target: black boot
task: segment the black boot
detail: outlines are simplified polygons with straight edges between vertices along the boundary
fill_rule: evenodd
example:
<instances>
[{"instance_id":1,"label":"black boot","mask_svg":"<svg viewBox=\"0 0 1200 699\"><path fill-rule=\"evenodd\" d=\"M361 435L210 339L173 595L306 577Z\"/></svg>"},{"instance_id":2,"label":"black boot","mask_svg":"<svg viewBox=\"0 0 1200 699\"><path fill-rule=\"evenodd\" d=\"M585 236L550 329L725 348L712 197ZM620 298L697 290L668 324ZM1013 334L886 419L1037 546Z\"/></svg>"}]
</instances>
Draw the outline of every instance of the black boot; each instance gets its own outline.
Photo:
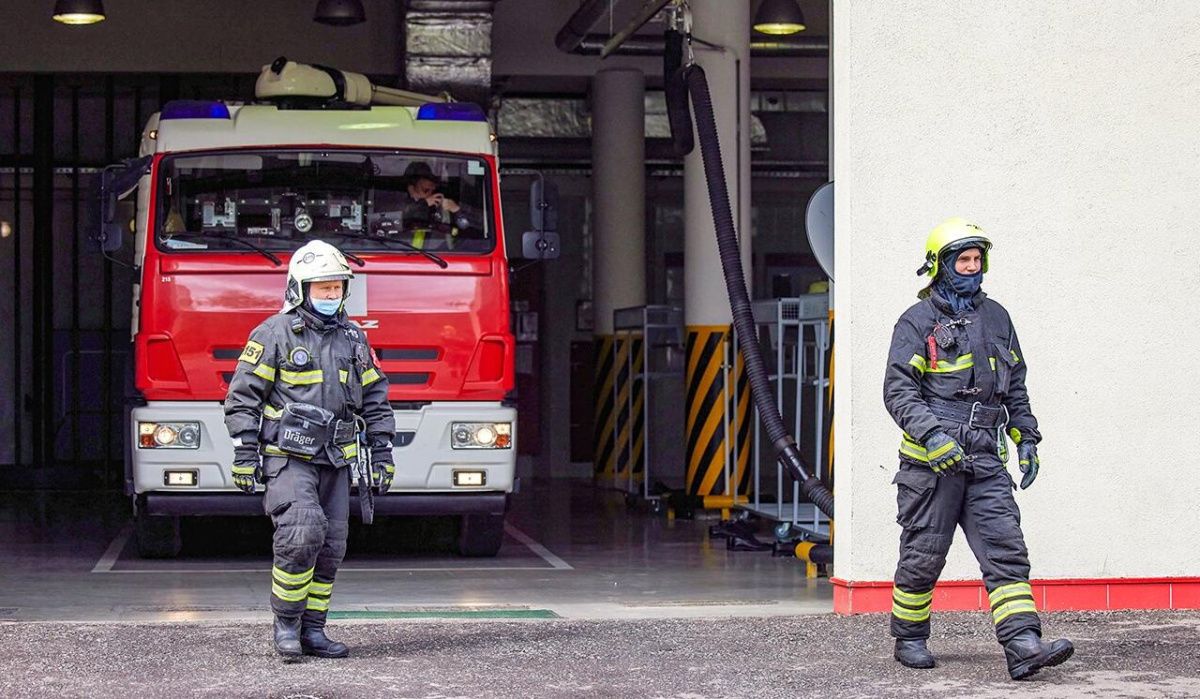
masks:
<instances>
[{"instance_id":1,"label":"black boot","mask_svg":"<svg viewBox=\"0 0 1200 699\"><path fill-rule=\"evenodd\" d=\"M287 618L276 616L274 623L274 642L275 648L279 654L285 657L296 657L302 654L300 637L301 621L299 617Z\"/></svg>"},{"instance_id":2,"label":"black boot","mask_svg":"<svg viewBox=\"0 0 1200 699\"><path fill-rule=\"evenodd\" d=\"M906 667L917 669L927 669L935 667L936 663L935 658L927 648L926 639L895 639L894 658Z\"/></svg>"},{"instance_id":3,"label":"black boot","mask_svg":"<svg viewBox=\"0 0 1200 699\"><path fill-rule=\"evenodd\" d=\"M1015 680L1028 678L1043 668L1059 665L1071 657L1074 650L1073 645L1068 639L1059 639L1048 643L1043 641L1034 630L1025 630L1009 641L1004 646L1010 676Z\"/></svg>"},{"instance_id":4,"label":"black boot","mask_svg":"<svg viewBox=\"0 0 1200 699\"><path fill-rule=\"evenodd\" d=\"M343 643L331 640L325 635L323 627L307 627L302 630L300 637L300 643L305 654L325 658L343 658L348 656L349 652L348 647Z\"/></svg>"}]
</instances>

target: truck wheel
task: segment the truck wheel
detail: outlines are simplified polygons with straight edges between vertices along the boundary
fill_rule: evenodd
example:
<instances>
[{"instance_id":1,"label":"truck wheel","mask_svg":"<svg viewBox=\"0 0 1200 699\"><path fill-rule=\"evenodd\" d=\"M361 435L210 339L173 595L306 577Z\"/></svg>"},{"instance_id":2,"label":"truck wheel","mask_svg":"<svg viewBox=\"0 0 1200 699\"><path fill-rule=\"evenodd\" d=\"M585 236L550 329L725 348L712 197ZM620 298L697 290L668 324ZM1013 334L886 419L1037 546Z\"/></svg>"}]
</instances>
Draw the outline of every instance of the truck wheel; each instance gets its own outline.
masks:
<instances>
[{"instance_id":1,"label":"truck wheel","mask_svg":"<svg viewBox=\"0 0 1200 699\"><path fill-rule=\"evenodd\" d=\"M138 553L141 558L173 558L177 556L181 549L182 544L179 518L168 516L152 516L139 512L135 517L135 533Z\"/></svg>"},{"instance_id":2,"label":"truck wheel","mask_svg":"<svg viewBox=\"0 0 1200 699\"><path fill-rule=\"evenodd\" d=\"M503 540L504 528L504 515L476 514L474 515L464 515L461 519L458 541L458 549L460 554L467 557L495 557L499 551Z\"/></svg>"}]
</instances>

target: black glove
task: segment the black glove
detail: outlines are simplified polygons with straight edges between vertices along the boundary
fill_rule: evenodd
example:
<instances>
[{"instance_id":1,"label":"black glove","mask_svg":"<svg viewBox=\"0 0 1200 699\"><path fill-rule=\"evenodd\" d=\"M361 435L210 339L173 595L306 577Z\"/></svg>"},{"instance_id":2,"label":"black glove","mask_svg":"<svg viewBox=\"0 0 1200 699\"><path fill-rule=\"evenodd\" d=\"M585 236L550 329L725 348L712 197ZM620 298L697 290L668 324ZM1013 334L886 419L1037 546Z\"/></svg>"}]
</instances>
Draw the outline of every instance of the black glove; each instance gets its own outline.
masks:
<instances>
[{"instance_id":1,"label":"black glove","mask_svg":"<svg viewBox=\"0 0 1200 699\"><path fill-rule=\"evenodd\" d=\"M241 440L235 440L234 458L231 470L234 485L247 494L255 493L256 482L261 481L261 459L258 452L257 444L236 443Z\"/></svg>"},{"instance_id":2,"label":"black glove","mask_svg":"<svg viewBox=\"0 0 1200 699\"><path fill-rule=\"evenodd\" d=\"M965 453L960 445L944 431L938 430L929 435L924 442L930 467L937 475L942 476L955 471L961 467L965 458Z\"/></svg>"},{"instance_id":3,"label":"black glove","mask_svg":"<svg viewBox=\"0 0 1200 699\"><path fill-rule=\"evenodd\" d=\"M1037 476L1040 464L1038 456L1036 443L1028 440L1019 442L1017 446L1018 454L1018 462L1020 470L1024 475L1020 484L1020 489L1026 489L1033 483Z\"/></svg>"},{"instance_id":4,"label":"black glove","mask_svg":"<svg viewBox=\"0 0 1200 699\"><path fill-rule=\"evenodd\" d=\"M383 442L373 446L371 452L372 484L380 495L386 494L390 488L394 477L395 470L391 442Z\"/></svg>"}]
</instances>

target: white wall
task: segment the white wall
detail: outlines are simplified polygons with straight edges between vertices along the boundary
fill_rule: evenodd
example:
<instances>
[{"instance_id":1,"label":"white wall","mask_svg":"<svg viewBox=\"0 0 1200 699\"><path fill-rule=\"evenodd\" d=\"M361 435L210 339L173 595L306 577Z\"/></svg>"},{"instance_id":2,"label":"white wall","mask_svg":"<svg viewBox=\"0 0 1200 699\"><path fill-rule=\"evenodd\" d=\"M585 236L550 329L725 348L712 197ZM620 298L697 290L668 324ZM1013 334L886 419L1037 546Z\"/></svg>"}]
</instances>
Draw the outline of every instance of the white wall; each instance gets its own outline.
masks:
<instances>
[{"instance_id":1,"label":"white wall","mask_svg":"<svg viewBox=\"0 0 1200 699\"><path fill-rule=\"evenodd\" d=\"M894 523L897 430L882 406L881 382L892 325L914 298L924 237L930 228L951 214L969 217L987 229L996 246L984 288L1011 311L1028 358L1031 399L1044 433L1041 476L1030 490L1017 492L1036 578L1200 576L1200 465L1195 437L1200 430L1200 375L1197 370L1200 234L1200 4L1189 2L1112 2L1019 0L1000 3L838 2L834 30L835 178L837 182L837 414L838 578L887 581L894 571L899 529ZM944 578L978 578L978 570L960 534Z\"/></svg>"}]
</instances>

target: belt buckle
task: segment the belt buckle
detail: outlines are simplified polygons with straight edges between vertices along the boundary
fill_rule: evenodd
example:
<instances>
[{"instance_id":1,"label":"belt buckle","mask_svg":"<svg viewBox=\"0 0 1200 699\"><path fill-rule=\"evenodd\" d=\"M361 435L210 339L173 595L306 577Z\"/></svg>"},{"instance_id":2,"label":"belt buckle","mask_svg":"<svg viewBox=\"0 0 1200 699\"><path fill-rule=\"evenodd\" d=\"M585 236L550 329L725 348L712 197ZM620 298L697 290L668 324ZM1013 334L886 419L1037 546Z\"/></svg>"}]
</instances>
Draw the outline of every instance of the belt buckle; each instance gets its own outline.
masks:
<instances>
[{"instance_id":1,"label":"belt buckle","mask_svg":"<svg viewBox=\"0 0 1200 699\"><path fill-rule=\"evenodd\" d=\"M977 429L981 427L975 424L976 410L982 407L981 401L975 401L972 406L969 414L968 427L972 429Z\"/></svg>"}]
</instances>

